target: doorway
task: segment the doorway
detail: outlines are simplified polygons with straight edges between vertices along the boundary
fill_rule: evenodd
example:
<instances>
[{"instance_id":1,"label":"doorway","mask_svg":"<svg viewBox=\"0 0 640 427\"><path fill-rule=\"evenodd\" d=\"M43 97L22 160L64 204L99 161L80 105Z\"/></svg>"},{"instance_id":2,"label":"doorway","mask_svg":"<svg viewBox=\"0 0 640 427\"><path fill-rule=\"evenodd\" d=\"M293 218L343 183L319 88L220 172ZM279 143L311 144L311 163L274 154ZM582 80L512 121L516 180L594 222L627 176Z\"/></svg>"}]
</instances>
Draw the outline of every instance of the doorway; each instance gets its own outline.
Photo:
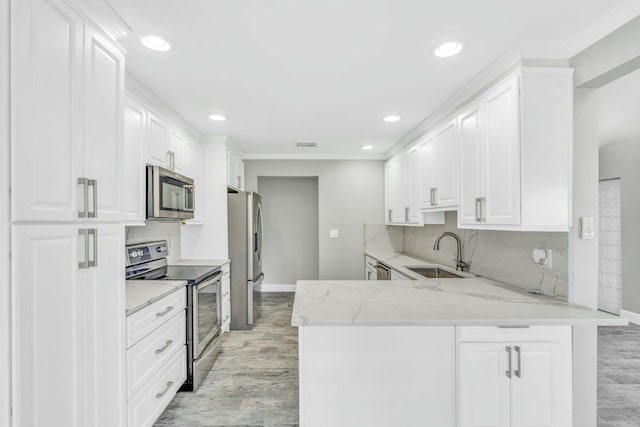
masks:
<instances>
[{"instance_id":1,"label":"doorway","mask_svg":"<svg viewBox=\"0 0 640 427\"><path fill-rule=\"evenodd\" d=\"M262 291L293 291L296 280L319 280L319 228L318 177L258 177L258 191L262 197L264 233L263 262L264 281Z\"/></svg>"},{"instance_id":2,"label":"doorway","mask_svg":"<svg viewBox=\"0 0 640 427\"><path fill-rule=\"evenodd\" d=\"M621 179L600 180L599 187L599 251L598 274L598 309L615 314L619 316L622 302L622 261L621 208Z\"/></svg>"}]
</instances>

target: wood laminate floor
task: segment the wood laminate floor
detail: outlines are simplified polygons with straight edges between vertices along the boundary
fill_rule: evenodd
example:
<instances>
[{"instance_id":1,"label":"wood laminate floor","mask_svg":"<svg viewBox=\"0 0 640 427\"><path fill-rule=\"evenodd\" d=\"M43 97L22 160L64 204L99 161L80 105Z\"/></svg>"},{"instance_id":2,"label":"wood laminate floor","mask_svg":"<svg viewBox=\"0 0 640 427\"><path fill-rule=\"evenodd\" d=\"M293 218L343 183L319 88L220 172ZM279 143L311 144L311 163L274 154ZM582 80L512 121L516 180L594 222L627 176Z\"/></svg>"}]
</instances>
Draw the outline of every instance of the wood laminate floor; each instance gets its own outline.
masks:
<instances>
[{"instance_id":1,"label":"wood laminate floor","mask_svg":"<svg viewBox=\"0 0 640 427\"><path fill-rule=\"evenodd\" d=\"M640 326L631 324L624 327L599 327L598 336L598 427L640 427Z\"/></svg>"},{"instance_id":2,"label":"wood laminate floor","mask_svg":"<svg viewBox=\"0 0 640 427\"><path fill-rule=\"evenodd\" d=\"M194 393L179 393L155 424L155 427L291 427L298 425L298 362L297 329L290 326L294 293L264 293L261 302L261 315L253 331L231 331L224 334L221 343L221 353L198 391Z\"/></svg>"},{"instance_id":3,"label":"wood laminate floor","mask_svg":"<svg viewBox=\"0 0 640 427\"><path fill-rule=\"evenodd\" d=\"M298 425L298 372L297 329L289 326L294 293L266 294L261 301L261 317L253 331L231 331L223 335L220 356L199 390L194 393L179 393L156 423L155 427L291 427ZM631 325L624 327L600 327L598 350L598 427L640 427L640 326Z\"/></svg>"}]
</instances>

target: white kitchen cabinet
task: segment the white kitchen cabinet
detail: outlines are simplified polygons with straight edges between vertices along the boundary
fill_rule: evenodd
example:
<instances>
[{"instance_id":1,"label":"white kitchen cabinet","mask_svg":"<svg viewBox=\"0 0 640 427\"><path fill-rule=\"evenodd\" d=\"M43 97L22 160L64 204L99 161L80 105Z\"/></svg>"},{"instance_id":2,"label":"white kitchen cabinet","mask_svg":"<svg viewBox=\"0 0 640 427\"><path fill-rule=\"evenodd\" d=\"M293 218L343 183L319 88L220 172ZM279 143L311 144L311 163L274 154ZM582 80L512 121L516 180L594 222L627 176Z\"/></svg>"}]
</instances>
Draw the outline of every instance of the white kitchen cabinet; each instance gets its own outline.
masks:
<instances>
[{"instance_id":1,"label":"white kitchen cabinet","mask_svg":"<svg viewBox=\"0 0 640 427\"><path fill-rule=\"evenodd\" d=\"M169 122L150 112L148 114L148 154L147 163L156 166L160 166L166 168L170 167L169 140Z\"/></svg>"},{"instance_id":2,"label":"white kitchen cabinet","mask_svg":"<svg viewBox=\"0 0 640 427\"><path fill-rule=\"evenodd\" d=\"M124 178L125 182L124 205L125 220L130 223L142 223L146 218L146 179L145 158L147 116L147 112L144 106L129 98L125 100L124 113Z\"/></svg>"},{"instance_id":3,"label":"white kitchen cabinet","mask_svg":"<svg viewBox=\"0 0 640 427\"><path fill-rule=\"evenodd\" d=\"M486 92L459 114L458 121L461 156L460 173L461 177L458 228L494 229L534 231L567 231L569 226L571 191L571 155L573 118L572 69L523 68Z\"/></svg>"},{"instance_id":4,"label":"white kitchen cabinet","mask_svg":"<svg viewBox=\"0 0 640 427\"><path fill-rule=\"evenodd\" d=\"M376 271L377 262L375 259L368 256L365 256L365 269L364 274L365 280L377 280L377 269Z\"/></svg>"},{"instance_id":5,"label":"white kitchen cabinet","mask_svg":"<svg viewBox=\"0 0 640 427\"><path fill-rule=\"evenodd\" d=\"M183 286L171 293L127 317L127 414L129 426L142 427L151 427L168 405L186 379L186 318L185 313L186 291Z\"/></svg>"},{"instance_id":6,"label":"white kitchen cabinet","mask_svg":"<svg viewBox=\"0 0 640 427\"><path fill-rule=\"evenodd\" d=\"M458 427L494 426L499 427L571 427L572 405L571 330L568 326L548 328L542 335L551 330L551 336L539 336L539 331L519 328L504 331L499 328L481 327L479 333L473 333L474 327L466 327L462 340L458 344Z\"/></svg>"},{"instance_id":7,"label":"white kitchen cabinet","mask_svg":"<svg viewBox=\"0 0 640 427\"><path fill-rule=\"evenodd\" d=\"M230 320L231 315L230 300L230 282L231 284L230 275L230 263L227 263L221 266L222 271L221 286L221 328L223 332L230 330Z\"/></svg>"},{"instance_id":8,"label":"white kitchen cabinet","mask_svg":"<svg viewBox=\"0 0 640 427\"><path fill-rule=\"evenodd\" d=\"M390 279L393 280L412 280L412 279L394 269L391 269Z\"/></svg>"},{"instance_id":9,"label":"white kitchen cabinet","mask_svg":"<svg viewBox=\"0 0 640 427\"><path fill-rule=\"evenodd\" d=\"M12 163L12 218L13 222L36 221L75 221L80 214L104 221L121 221L123 214L123 140L122 131L124 61L122 53L115 45L99 35L88 25L62 0L12 1L12 43L11 56L12 74Z\"/></svg>"},{"instance_id":10,"label":"white kitchen cabinet","mask_svg":"<svg viewBox=\"0 0 640 427\"><path fill-rule=\"evenodd\" d=\"M452 120L439 128L423 142L420 145L420 158L421 162L420 209L425 210L450 210L458 205L458 145L457 120Z\"/></svg>"},{"instance_id":11,"label":"white kitchen cabinet","mask_svg":"<svg viewBox=\"0 0 640 427\"><path fill-rule=\"evenodd\" d=\"M171 130L169 136L169 161L170 159L169 169L173 170L179 173L184 174L185 170L185 158L186 142L184 137L174 130ZM189 177L193 177L189 175Z\"/></svg>"},{"instance_id":12,"label":"white kitchen cabinet","mask_svg":"<svg viewBox=\"0 0 640 427\"><path fill-rule=\"evenodd\" d=\"M13 417L15 425L39 427L55 425L77 427L120 426L125 424L124 301L124 260L121 255L124 244L124 225L100 225L87 228L81 225L18 225L12 227L13 314L14 356L14 378Z\"/></svg>"},{"instance_id":13,"label":"white kitchen cabinet","mask_svg":"<svg viewBox=\"0 0 640 427\"><path fill-rule=\"evenodd\" d=\"M459 224L518 225L520 222L520 148L519 127L520 123L519 100L519 76L515 75L490 90L474 105L460 115L459 120L461 146L462 202L462 213L459 217Z\"/></svg>"},{"instance_id":14,"label":"white kitchen cabinet","mask_svg":"<svg viewBox=\"0 0 640 427\"><path fill-rule=\"evenodd\" d=\"M194 218L188 221L189 224L201 224L204 220L204 208L205 204L204 195L204 188L203 151L199 144L191 141L186 141L184 148L185 164L184 169L184 174L194 180L195 202Z\"/></svg>"},{"instance_id":15,"label":"white kitchen cabinet","mask_svg":"<svg viewBox=\"0 0 640 427\"><path fill-rule=\"evenodd\" d=\"M419 209L420 179L420 158L419 147L416 146L399 156L388 161L385 167L385 220L387 224L408 225L414 225L419 226L423 224L422 216Z\"/></svg>"},{"instance_id":16,"label":"white kitchen cabinet","mask_svg":"<svg viewBox=\"0 0 640 427\"><path fill-rule=\"evenodd\" d=\"M244 191L244 163L240 155L233 150L228 148L227 151L227 186L235 190L240 191Z\"/></svg>"}]
</instances>

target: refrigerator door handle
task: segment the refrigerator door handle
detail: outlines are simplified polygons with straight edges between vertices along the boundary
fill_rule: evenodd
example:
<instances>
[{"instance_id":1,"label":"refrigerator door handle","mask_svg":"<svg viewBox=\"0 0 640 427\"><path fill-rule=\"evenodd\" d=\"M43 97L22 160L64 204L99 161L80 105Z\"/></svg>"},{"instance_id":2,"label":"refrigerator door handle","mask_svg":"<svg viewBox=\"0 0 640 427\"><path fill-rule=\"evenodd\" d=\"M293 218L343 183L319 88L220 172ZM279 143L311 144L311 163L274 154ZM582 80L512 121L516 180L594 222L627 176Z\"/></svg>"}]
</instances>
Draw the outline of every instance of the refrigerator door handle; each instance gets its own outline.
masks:
<instances>
[{"instance_id":1,"label":"refrigerator door handle","mask_svg":"<svg viewBox=\"0 0 640 427\"><path fill-rule=\"evenodd\" d=\"M264 273L261 273L255 280L247 282L247 323L252 325L254 322L254 290L256 285L260 285L262 282L264 277Z\"/></svg>"}]
</instances>

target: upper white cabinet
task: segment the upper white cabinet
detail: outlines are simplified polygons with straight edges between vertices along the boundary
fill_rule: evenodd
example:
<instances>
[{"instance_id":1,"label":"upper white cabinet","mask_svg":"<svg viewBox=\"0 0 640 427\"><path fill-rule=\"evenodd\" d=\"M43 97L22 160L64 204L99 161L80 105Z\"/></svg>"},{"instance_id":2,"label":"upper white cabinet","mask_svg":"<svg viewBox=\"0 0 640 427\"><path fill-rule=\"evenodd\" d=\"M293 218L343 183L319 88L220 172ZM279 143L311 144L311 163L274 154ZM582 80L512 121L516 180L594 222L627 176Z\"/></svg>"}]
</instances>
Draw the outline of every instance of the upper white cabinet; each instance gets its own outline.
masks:
<instances>
[{"instance_id":1,"label":"upper white cabinet","mask_svg":"<svg viewBox=\"0 0 640 427\"><path fill-rule=\"evenodd\" d=\"M204 190L203 151L199 144L194 142L190 141L186 142L184 147L185 151L185 174L194 180L195 194L195 205L194 218L187 221L190 223L202 223L204 220Z\"/></svg>"},{"instance_id":2,"label":"upper white cabinet","mask_svg":"<svg viewBox=\"0 0 640 427\"><path fill-rule=\"evenodd\" d=\"M169 123L152 113L149 113L148 120L148 154L147 163L153 165L167 168L170 166L169 141Z\"/></svg>"},{"instance_id":3,"label":"upper white cabinet","mask_svg":"<svg viewBox=\"0 0 640 427\"><path fill-rule=\"evenodd\" d=\"M125 196L124 207L125 217L128 222L143 222L146 218L146 186L145 153L147 130L147 111L142 105L130 98L125 101L124 112L124 145L125 149L124 164Z\"/></svg>"},{"instance_id":4,"label":"upper white cabinet","mask_svg":"<svg viewBox=\"0 0 640 427\"><path fill-rule=\"evenodd\" d=\"M80 218L95 218L101 221L121 220L123 213L123 143L122 128L124 62L122 52L84 23L79 16L62 1L27 0L12 2L12 21L21 23L12 27L11 71L12 79L12 163L12 218L13 222L30 221L74 221Z\"/></svg>"},{"instance_id":5,"label":"upper white cabinet","mask_svg":"<svg viewBox=\"0 0 640 427\"><path fill-rule=\"evenodd\" d=\"M244 191L244 163L240 155L231 149L227 149L227 186L235 190L240 191Z\"/></svg>"},{"instance_id":6,"label":"upper white cabinet","mask_svg":"<svg viewBox=\"0 0 640 427\"><path fill-rule=\"evenodd\" d=\"M169 137L169 169L173 170L180 173L185 173L185 164L186 158L185 154L186 146L186 142L185 138L180 134L174 130L171 130Z\"/></svg>"},{"instance_id":7,"label":"upper white cabinet","mask_svg":"<svg viewBox=\"0 0 640 427\"><path fill-rule=\"evenodd\" d=\"M420 195L420 209L425 210L450 210L458 206L458 147L457 120L452 120L439 128L425 139L420 145L421 176Z\"/></svg>"},{"instance_id":8,"label":"upper white cabinet","mask_svg":"<svg viewBox=\"0 0 640 427\"><path fill-rule=\"evenodd\" d=\"M416 146L399 156L388 161L385 166L385 221L387 224L408 225L422 225L422 216L420 212L419 202L420 186L420 154L419 147Z\"/></svg>"},{"instance_id":9,"label":"upper white cabinet","mask_svg":"<svg viewBox=\"0 0 640 427\"><path fill-rule=\"evenodd\" d=\"M525 68L484 93L458 116L459 137L461 150L460 163L461 184L458 222L459 228L483 228L513 230L538 230L561 231L568 229L570 214L570 182L572 134L572 71L565 69L529 69Z\"/></svg>"},{"instance_id":10,"label":"upper white cabinet","mask_svg":"<svg viewBox=\"0 0 640 427\"><path fill-rule=\"evenodd\" d=\"M499 427L560 427L571 426L572 408L571 329L567 326L557 327L544 327L543 335L551 331L551 337L535 337L538 333L535 328L516 331L501 331L497 328L483 327L468 327L463 329L469 330L478 329L482 331L477 335L472 332L466 333L458 346L457 390L458 396L458 427L494 426Z\"/></svg>"}]
</instances>

